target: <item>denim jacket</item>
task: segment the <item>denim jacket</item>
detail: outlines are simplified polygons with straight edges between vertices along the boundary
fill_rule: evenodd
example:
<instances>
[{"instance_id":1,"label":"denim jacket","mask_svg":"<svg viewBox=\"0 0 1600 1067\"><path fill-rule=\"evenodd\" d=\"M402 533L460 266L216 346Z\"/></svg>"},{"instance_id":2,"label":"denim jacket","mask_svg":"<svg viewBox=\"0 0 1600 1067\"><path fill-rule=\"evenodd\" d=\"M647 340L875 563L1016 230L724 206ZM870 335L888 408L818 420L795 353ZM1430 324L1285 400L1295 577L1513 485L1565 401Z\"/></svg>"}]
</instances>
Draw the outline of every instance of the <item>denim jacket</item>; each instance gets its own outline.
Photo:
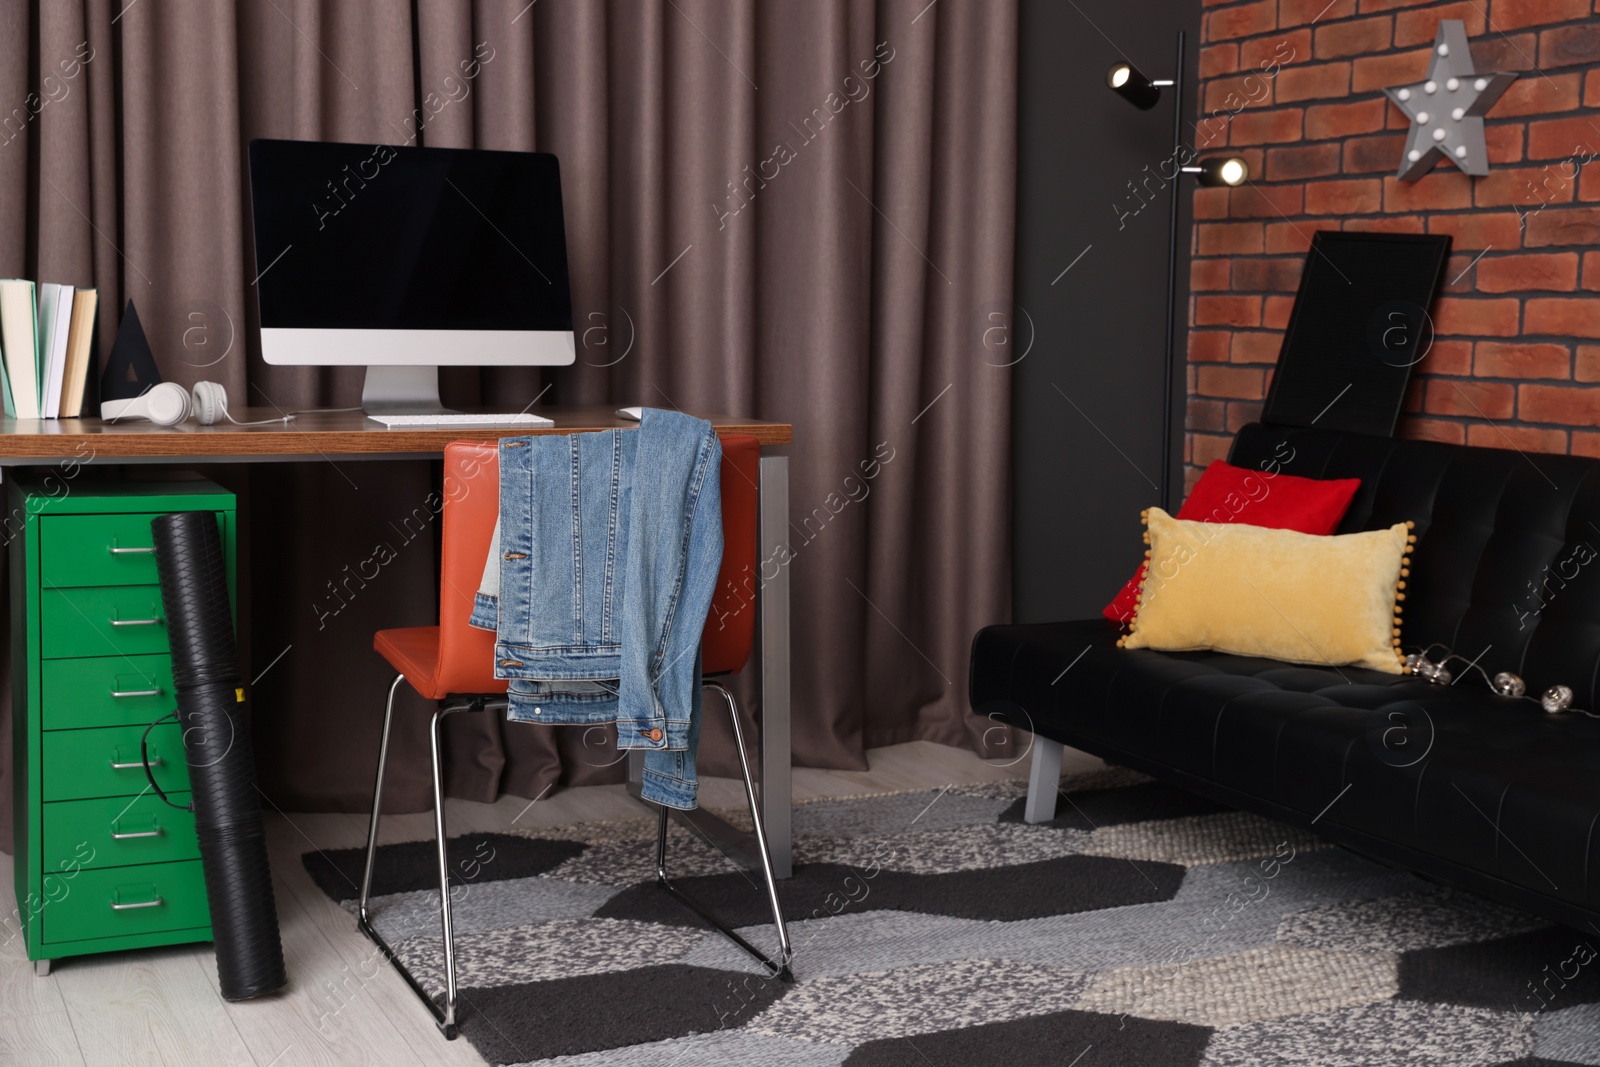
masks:
<instances>
[{"instance_id":1,"label":"denim jacket","mask_svg":"<svg viewBox=\"0 0 1600 1067\"><path fill-rule=\"evenodd\" d=\"M643 797L658 803L684 809L696 807L695 759L701 712L699 647L721 560L720 444L709 422L674 412L646 408L638 429L509 438L499 441L500 517L471 620L474 626L496 630L495 677L509 679L509 719L557 724L616 724L619 749L645 749Z\"/></svg>"}]
</instances>

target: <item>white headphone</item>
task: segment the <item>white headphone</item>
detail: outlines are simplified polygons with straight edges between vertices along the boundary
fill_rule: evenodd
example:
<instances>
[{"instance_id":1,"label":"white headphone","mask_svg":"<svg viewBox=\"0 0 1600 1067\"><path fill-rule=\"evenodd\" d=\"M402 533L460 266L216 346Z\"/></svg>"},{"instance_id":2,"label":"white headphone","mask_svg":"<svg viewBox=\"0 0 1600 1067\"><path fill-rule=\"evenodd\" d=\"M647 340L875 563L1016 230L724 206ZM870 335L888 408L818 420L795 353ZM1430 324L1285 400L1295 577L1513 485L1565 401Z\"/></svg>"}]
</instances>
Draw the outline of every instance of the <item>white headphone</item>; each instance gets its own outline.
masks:
<instances>
[{"instance_id":1,"label":"white headphone","mask_svg":"<svg viewBox=\"0 0 1600 1067\"><path fill-rule=\"evenodd\" d=\"M274 419L240 422L229 413L226 391L219 383L201 381L195 384L192 393L176 383L158 383L137 397L103 402L101 406L101 419L110 422L126 419L145 419L161 426L173 426L185 421L192 413L201 425L212 425L223 419L238 426L262 425L292 421L293 414Z\"/></svg>"}]
</instances>

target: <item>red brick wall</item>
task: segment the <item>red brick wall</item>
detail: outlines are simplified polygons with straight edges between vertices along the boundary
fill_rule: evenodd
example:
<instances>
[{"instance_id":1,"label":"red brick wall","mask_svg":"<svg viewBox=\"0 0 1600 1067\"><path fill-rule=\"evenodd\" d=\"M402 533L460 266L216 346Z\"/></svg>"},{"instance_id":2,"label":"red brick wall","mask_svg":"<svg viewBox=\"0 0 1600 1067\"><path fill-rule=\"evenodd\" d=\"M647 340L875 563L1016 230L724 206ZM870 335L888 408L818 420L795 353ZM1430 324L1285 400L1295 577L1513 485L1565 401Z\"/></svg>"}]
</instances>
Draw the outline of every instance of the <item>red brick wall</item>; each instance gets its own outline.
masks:
<instances>
[{"instance_id":1,"label":"red brick wall","mask_svg":"<svg viewBox=\"0 0 1600 1067\"><path fill-rule=\"evenodd\" d=\"M1406 0L1204 0L1198 119L1193 143L1202 157L1241 154L1251 167L1251 184L1237 189L1197 189L1191 279L1186 460L1190 482L1208 461L1225 456L1232 431L1258 416L1311 235L1318 229L1450 233L1454 249L1434 316L1438 337L1417 370L1398 432L1404 436L1542 451L1600 455L1600 53L1600 0L1471 0L1454 3L1417 3ZM1415 184L1396 180L1406 121L1379 89L1423 78L1440 18L1464 19L1478 71L1523 71L1486 121L1491 174L1472 180L1445 162Z\"/></svg>"}]
</instances>

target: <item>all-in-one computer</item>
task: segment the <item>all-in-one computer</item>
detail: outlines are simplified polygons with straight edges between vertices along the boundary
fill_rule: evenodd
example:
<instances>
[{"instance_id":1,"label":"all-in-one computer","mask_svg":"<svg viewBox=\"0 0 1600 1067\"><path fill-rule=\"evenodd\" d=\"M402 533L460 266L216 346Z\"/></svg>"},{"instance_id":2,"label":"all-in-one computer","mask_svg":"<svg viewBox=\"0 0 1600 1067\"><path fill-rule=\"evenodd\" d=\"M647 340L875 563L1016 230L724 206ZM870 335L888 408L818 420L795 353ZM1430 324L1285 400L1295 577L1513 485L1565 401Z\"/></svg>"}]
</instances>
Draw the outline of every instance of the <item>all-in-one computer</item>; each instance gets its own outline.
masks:
<instances>
[{"instance_id":1,"label":"all-in-one computer","mask_svg":"<svg viewBox=\"0 0 1600 1067\"><path fill-rule=\"evenodd\" d=\"M250 142L249 156L261 346L267 364L366 365L363 407L373 417L418 416L428 421L504 421L502 416L464 416L446 411L439 402L437 368L442 365L567 365L575 356L560 179L556 157L551 154L262 139Z\"/></svg>"}]
</instances>

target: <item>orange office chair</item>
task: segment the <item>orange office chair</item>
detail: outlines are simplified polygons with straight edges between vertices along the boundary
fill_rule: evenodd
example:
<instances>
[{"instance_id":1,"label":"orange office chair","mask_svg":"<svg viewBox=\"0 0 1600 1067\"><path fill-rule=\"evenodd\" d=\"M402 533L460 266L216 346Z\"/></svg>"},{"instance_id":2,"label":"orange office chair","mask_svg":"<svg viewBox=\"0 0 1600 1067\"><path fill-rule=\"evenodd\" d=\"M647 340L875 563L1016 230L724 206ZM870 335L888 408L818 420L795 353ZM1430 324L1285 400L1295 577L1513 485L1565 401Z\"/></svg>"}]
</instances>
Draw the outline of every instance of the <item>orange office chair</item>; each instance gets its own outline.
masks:
<instances>
[{"instance_id":1,"label":"orange office chair","mask_svg":"<svg viewBox=\"0 0 1600 1067\"><path fill-rule=\"evenodd\" d=\"M364 870L358 904L358 928L377 945L428 1008L448 1040L457 1037L455 964L444 809L441 728L444 717L462 711L505 710L507 682L493 677L495 635L468 623L498 513L498 442L472 441L452 443L445 449L439 625L378 631L373 646L398 673L388 688ZM368 909L380 824L382 791L396 692L405 681L423 698L440 702L431 719L431 754L434 818L440 882L440 912L447 989L442 1008L431 998L371 924ZM724 435L721 480L725 552L701 647L703 677L736 673L747 662L753 645L755 617L753 599L757 552L759 441L747 435ZM776 963L670 882L666 872L667 808L658 809L657 879L664 889L786 981L792 981L792 948L784 921L756 793L734 696L718 681L703 682L722 696L729 711L754 827L754 836L781 949Z\"/></svg>"}]
</instances>

